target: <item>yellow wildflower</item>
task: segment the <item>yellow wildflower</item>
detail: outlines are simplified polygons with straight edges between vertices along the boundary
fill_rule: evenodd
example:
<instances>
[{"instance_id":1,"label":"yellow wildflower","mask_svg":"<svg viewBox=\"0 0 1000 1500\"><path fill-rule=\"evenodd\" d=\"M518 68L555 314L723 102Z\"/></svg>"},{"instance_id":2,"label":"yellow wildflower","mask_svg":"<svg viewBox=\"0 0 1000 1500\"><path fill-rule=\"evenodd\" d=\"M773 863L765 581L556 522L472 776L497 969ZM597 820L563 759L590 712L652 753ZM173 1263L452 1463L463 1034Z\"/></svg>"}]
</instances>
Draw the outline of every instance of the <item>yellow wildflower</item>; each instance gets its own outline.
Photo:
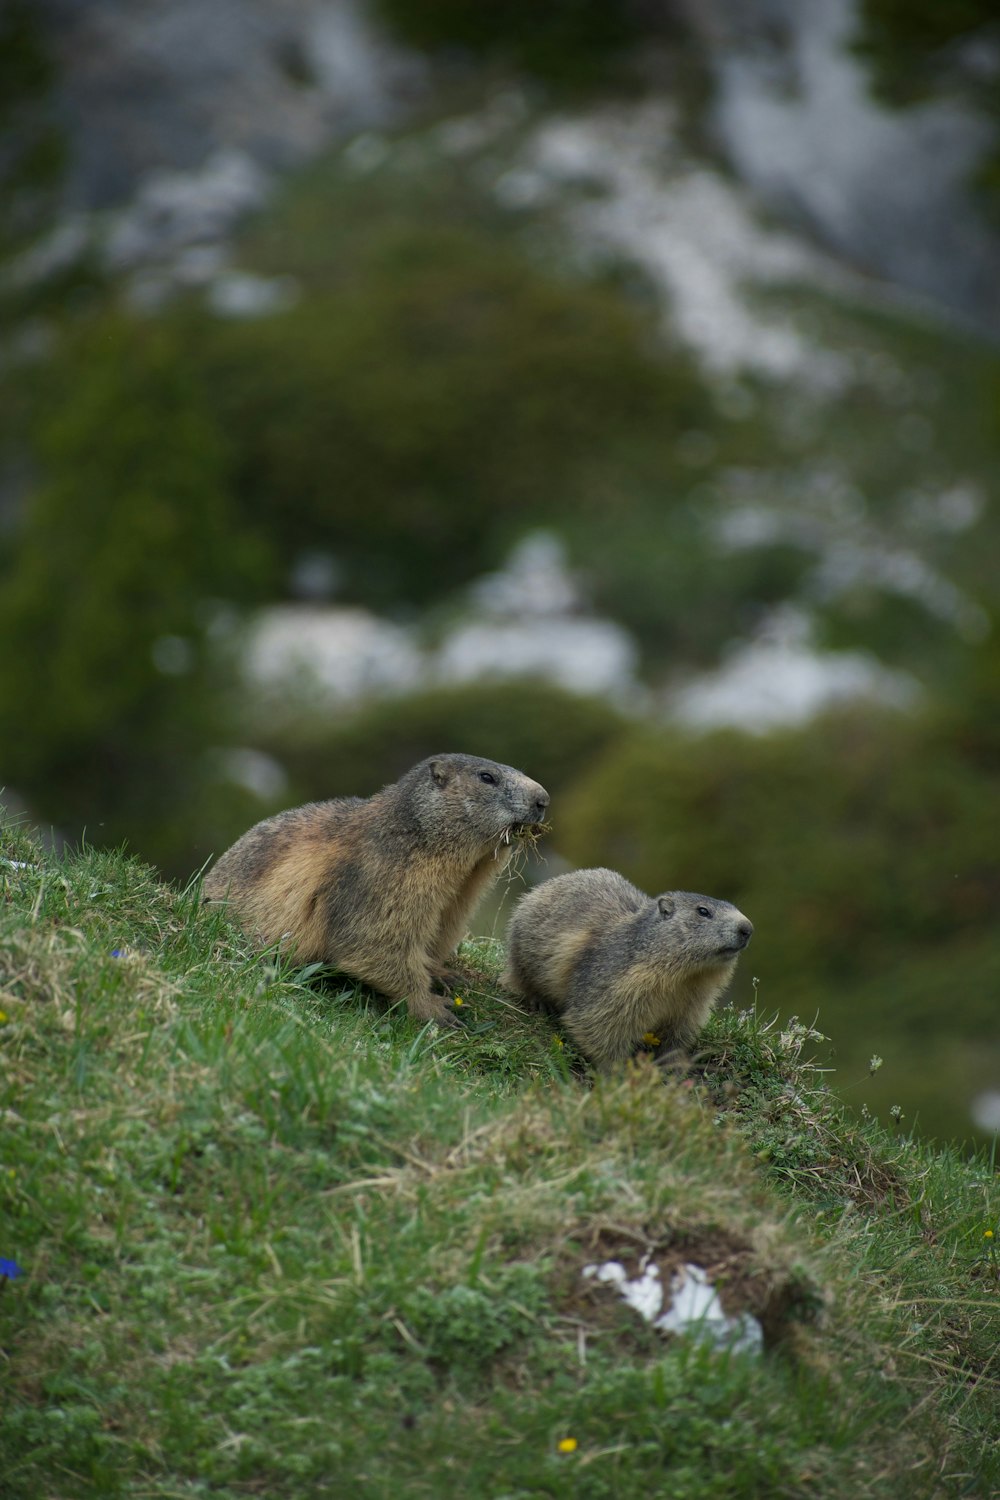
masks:
<instances>
[{"instance_id":1,"label":"yellow wildflower","mask_svg":"<svg viewBox=\"0 0 1000 1500\"><path fill-rule=\"evenodd\" d=\"M465 1003L462 998L458 996L454 996L454 1006L461 1006Z\"/></svg>"},{"instance_id":2,"label":"yellow wildflower","mask_svg":"<svg viewBox=\"0 0 1000 1500\"><path fill-rule=\"evenodd\" d=\"M572 1437L565 1437L559 1441L557 1447L559 1452L564 1453L573 1453L577 1448L578 1444L576 1439Z\"/></svg>"},{"instance_id":3,"label":"yellow wildflower","mask_svg":"<svg viewBox=\"0 0 1000 1500\"><path fill-rule=\"evenodd\" d=\"M0 1024L6 1023L8 1019L8 1014L0 1009Z\"/></svg>"},{"instance_id":4,"label":"yellow wildflower","mask_svg":"<svg viewBox=\"0 0 1000 1500\"><path fill-rule=\"evenodd\" d=\"M994 1233L992 1229L987 1229L984 1233L984 1238L988 1239L992 1239L994 1237Z\"/></svg>"},{"instance_id":5,"label":"yellow wildflower","mask_svg":"<svg viewBox=\"0 0 1000 1500\"><path fill-rule=\"evenodd\" d=\"M643 1034L642 1041L649 1046L656 1046L660 1045L661 1041L660 1037L651 1032L647 1032Z\"/></svg>"}]
</instances>

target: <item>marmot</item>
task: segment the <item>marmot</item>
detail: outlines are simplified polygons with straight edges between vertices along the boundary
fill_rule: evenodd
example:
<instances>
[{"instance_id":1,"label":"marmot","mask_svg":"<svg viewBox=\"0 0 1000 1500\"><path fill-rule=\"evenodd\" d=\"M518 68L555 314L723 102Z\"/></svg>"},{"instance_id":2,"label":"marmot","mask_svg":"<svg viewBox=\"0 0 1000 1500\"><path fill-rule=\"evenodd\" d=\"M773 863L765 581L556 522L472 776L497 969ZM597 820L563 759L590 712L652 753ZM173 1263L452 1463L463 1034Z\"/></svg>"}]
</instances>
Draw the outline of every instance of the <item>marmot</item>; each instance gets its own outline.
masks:
<instances>
[{"instance_id":1,"label":"marmot","mask_svg":"<svg viewBox=\"0 0 1000 1500\"><path fill-rule=\"evenodd\" d=\"M503 982L531 1008L555 1012L580 1050L602 1071L631 1056L648 1032L654 1034L667 1049L689 1047L733 974L739 953L748 945L753 931L752 923L732 904L694 893L673 891L651 898L616 872L600 867L554 877L524 895L515 906L508 933L508 963Z\"/></svg>"},{"instance_id":2,"label":"marmot","mask_svg":"<svg viewBox=\"0 0 1000 1500\"><path fill-rule=\"evenodd\" d=\"M278 942L300 962L323 961L396 1000L405 998L411 1016L454 1022L454 1012L432 986L443 981L445 962L464 933L470 914L511 858L516 835L537 831L549 807L549 794L541 785L509 766L464 754L441 754L423 761L368 800L354 797L307 804L259 822L223 854L204 880L203 899L227 902L250 937L265 946Z\"/></svg>"}]
</instances>

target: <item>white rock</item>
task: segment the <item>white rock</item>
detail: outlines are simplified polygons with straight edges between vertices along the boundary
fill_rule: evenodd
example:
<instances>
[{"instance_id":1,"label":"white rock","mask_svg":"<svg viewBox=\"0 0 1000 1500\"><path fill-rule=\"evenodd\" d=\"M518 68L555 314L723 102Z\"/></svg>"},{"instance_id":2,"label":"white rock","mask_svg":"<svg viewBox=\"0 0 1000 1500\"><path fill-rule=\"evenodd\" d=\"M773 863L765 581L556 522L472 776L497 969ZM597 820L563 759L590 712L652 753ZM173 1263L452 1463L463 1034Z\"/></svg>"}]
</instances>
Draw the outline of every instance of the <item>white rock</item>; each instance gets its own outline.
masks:
<instances>
[{"instance_id":1,"label":"white rock","mask_svg":"<svg viewBox=\"0 0 1000 1500\"><path fill-rule=\"evenodd\" d=\"M610 621L580 618L538 618L520 622L495 620L469 623L453 631L442 644L433 667L439 681L459 683L485 678L538 677L552 681L570 691L604 696L620 700L627 699L635 685L636 649L627 631Z\"/></svg>"},{"instance_id":2,"label":"white rock","mask_svg":"<svg viewBox=\"0 0 1000 1500\"><path fill-rule=\"evenodd\" d=\"M694 680L669 695L669 715L698 730L732 725L749 733L765 733L778 726L803 723L828 705L865 696L903 710L918 699L921 688L909 674L891 671L862 652L820 652L812 646L809 616L791 606L784 606L770 615L755 639L735 646L720 669Z\"/></svg>"},{"instance_id":3,"label":"white rock","mask_svg":"<svg viewBox=\"0 0 1000 1500\"><path fill-rule=\"evenodd\" d=\"M711 49L716 83L713 107L717 135L742 180L783 213L793 211L847 257L917 294L929 294L981 321L985 309L997 316L997 238L976 206L968 185L990 137L988 115L943 95L902 110L884 106L873 95L871 71L850 47L858 26L859 0L775 0L765 6L746 6L745 0L723 0L722 5L690 7L697 24L700 11L720 13L736 33L735 44ZM778 47L761 45L768 24L783 38Z\"/></svg>"},{"instance_id":4,"label":"white rock","mask_svg":"<svg viewBox=\"0 0 1000 1500\"><path fill-rule=\"evenodd\" d=\"M712 168L694 167L682 157L674 112L661 101L605 107L589 114L557 118L542 125L531 138L524 158L495 185L499 200L516 206L525 171L559 186L600 186L602 193L572 204L566 213L578 242L600 256L626 257L646 272L663 297L663 326L693 349L710 375L733 378L746 371L780 380L795 379L823 395L841 390L854 378L849 358L815 346L784 315L757 312L742 294L742 283L780 284L799 279L828 284L845 279L823 257L792 235L761 226L747 195ZM544 197L544 189L532 183L531 194Z\"/></svg>"},{"instance_id":5,"label":"white rock","mask_svg":"<svg viewBox=\"0 0 1000 1500\"><path fill-rule=\"evenodd\" d=\"M153 171L143 180L130 206L113 217L104 247L104 258L111 269L120 270L165 257L189 245L223 238L240 216L264 202L268 185L267 176L248 154L233 148L213 152L198 171Z\"/></svg>"},{"instance_id":6,"label":"white rock","mask_svg":"<svg viewBox=\"0 0 1000 1500\"><path fill-rule=\"evenodd\" d=\"M264 316L286 310L298 301L300 293L297 281L292 276L266 277L231 269L214 278L208 285L207 300L212 310L222 316L233 318L250 318Z\"/></svg>"},{"instance_id":7,"label":"white rock","mask_svg":"<svg viewBox=\"0 0 1000 1500\"><path fill-rule=\"evenodd\" d=\"M474 603L489 614L521 617L527 616L559 616L579 608L581 604L579 591L568 568L563 544L553 532L540 531L528 535L516 544L502 570L486 576L472 585L469 594Z\"/></svg>"},{"instance_id":8,"label":"white rock","mask_svg":"<svg viewBox=\"0 0 1000 1500\"><path fill-rule=\"evenodd\" d=\"M468 592L476 613L447 634L434 660L433 673L442 682L465 682L485 678L537 677L554 682L570 691L605 696L621 702L635 700L639 692L636 676L638 654L630 633L615 622L583 614L581 595L567 565L562 543L553 533L539 532L525 537L514 549L503 569L476 582Z\"/></svg>"},{"instance_id":9,"label":"white rock","mask_svg":"<svg viewBox=\"0 0 1000 1500\"><path fill-rule=\"evenodd\" d=\"M981 1092L974 1097L970 1105L971 1116L976 1126L984 1132L1000 1132L1000 1090L993 1089Z\"/></svg>"},{"instance_id":10,"label":"white rock","mask_svg":"<svg viewBox=\"0 0 1000 1500\"><path fill-rule=\"evenodd\" d=\"M864 496L834 471L818 468L811 471L758 475L745 471L728 471L722 482L734 504L714 521L713 536L725 552L786 544L816 555L802 587L805 595L821 603L832 602L859 587L906 597L955 630L964 641L977 642L989 634L990 618L982 606L871 516ZM975 524L985 510L985 496L972 484L957 483L946 490L912 495L908 505L913 528L932 533L961 531Z\"/></svg>"},{"instance_id":11,"label":"white rock","mask_svg":"<svg viewBox=\"0 0 1000 1500\"><path fill-rule=\"evenodd\" d=\"M423 657L408 631L360 608L283 605L260 611L251 629L245 650L244 669L251 682L264 689L291 698L302 696L317 705L327 702L351 702L382 693L407 690L419 686L423 675Z\"/></svg>"},{"instance_id":12,"label":"white rock","mask_svg":"<svg viewBox=\"0 0 1000 1500\"><path fill-rule=\"evenodd\" d=\"M272 757L251 747L231 747L214 752L212 758L217 774L224 779L242 787L263 800L273 801L281 797L288 788L288 776L283 766Z\"/></svg>"}]
</instances>

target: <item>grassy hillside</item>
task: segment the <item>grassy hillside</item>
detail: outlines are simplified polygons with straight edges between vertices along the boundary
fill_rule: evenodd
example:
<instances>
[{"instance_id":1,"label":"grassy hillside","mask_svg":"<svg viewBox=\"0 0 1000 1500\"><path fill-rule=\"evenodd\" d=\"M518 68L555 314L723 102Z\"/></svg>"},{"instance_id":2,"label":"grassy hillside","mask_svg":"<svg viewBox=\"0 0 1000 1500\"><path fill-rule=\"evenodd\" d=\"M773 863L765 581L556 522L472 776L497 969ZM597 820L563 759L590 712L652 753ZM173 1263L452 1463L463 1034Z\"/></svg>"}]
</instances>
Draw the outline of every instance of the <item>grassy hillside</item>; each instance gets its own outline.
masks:
<instances>
[{"instance_id":1,"label":"grassy hillside","mask_svg":"<svg viewBox=\"0 0 1000 1500\"><path fill-rule=\"evenodd\" d=\"M182 878L277 805L374 789L441 745L457 744L528 769L557 799L556 852L577 865L611 863L651 891L683 883L736 900L759 924L762 995L780 1013L821 1014L850 1097L944 1138L970 1131L1000 1066L993 1022L1000 957L992 937L1000 874L986 809L997 800L996 490L1000 363L997 349L880 294L853 271L834 278L759 222L684 118L658 112L654 98L562 110L491 75L447 87L423 117L384 135L363 135L288 176L232 245L232 269L289 293L267 317L222 317L207 285L179 273L152 297L143 275L34 289L0 372L0 781L40 825L111 847L122 842ZM557 533L588 604L634 636L649 711L638 723L534 679L517 683L437 681L451 630L468 620L468 587L538 524ZM695 738L660 732L675 690L707 668L729 670L775 612L808 623L818 648L866 653L920 685L920 705L911 716L851 713L849 726ZM297 711L246 685L239 664L259 609L299 596L303 563L327 567L336 603L366 607L408 628L429 666L408 695L335 707L307 683ZM742 320L798 350L797 376L768 374L753 358L722 374L689 319L700 278L665 283L635 239L593 240L581 225L672 223L689 272L705 254ZM741 731L761 730L770 718L748 672ZM887 1060L874 1081L864 1076L872 1050ZM722 223L736 260L715 243Z\"/></svg>"},{"instance_id":2,"label":"grassy hillside","mask_svg":"<svg viewBox=\"0 0 1000 1500\"><path fill-rule=\"evenodd\" d=\"M664 1082L651 1064L597 1085L545 1021L512 1010L497 985L498 952L472 948L462 1031L445 1035L324 976L252 956L226 921L119 854L87 851L54 863L13 828L0 837L0 1042L3 1115L0 1256L24 1269L0 1285L0 1463L5 1497L383 1496L985 1496L1000 1486L996 1185L989 1164L933 1151L874 1122L849 1123L806 1058L824 1043L802 1026L779 1031L751 1011L714 1018L694 1078ZM705 1268L731 1316L749 1310L764 1326L764 1353L737 1353L658 1333L581 1268L614 1257L633 1273L650 1252L667 1279L682 1262Z\"/></svg>"}]
</instances>

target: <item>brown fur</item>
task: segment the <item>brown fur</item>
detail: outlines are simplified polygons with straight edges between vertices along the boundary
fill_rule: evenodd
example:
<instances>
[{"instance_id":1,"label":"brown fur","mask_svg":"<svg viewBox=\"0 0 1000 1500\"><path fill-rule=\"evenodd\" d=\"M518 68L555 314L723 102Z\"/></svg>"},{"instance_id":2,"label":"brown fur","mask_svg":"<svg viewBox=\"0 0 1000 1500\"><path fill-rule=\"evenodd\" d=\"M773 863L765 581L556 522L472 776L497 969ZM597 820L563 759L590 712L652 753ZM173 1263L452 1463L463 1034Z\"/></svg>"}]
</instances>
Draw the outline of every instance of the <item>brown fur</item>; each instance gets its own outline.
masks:
<instances>
[{"instance_id":1,"label":"brown fur","mask_svg":"<svg viewBox=\"0 0 1000 1500\"><path fill-rule=\"evenodd\" d=\"M398 781L367 800L348 798L304 805L256 824L222 856L204 879L204 900L226 902L253 940L263 946L279 943L300 962L322 961L395 999L405 999L412 1016L443 1021L455 1018L433 987L465 930L471 914L511 858L517 833L541 823L550 802L546 789L511 767L463 754L445 754L419 763Z\"/></svg>"},{"instance_id":2,"label":"brown fur","mask_svg":"<svg viewBox=\"0 0 1000 1500\"><path fill-rule=\"evenodd\" d=\"M515 908L508 933L507 986L530 1007L558 1013L567 1032L585 1055L603 1071L631 1055L649 1032L656 1035L666 1050L691 1046L732 976L739 955L754 931L749 920L730 903L688 892L668 892L651 899L615 871L594 868L556 877L524 895Z\"/></svg>"}]
</instances>

